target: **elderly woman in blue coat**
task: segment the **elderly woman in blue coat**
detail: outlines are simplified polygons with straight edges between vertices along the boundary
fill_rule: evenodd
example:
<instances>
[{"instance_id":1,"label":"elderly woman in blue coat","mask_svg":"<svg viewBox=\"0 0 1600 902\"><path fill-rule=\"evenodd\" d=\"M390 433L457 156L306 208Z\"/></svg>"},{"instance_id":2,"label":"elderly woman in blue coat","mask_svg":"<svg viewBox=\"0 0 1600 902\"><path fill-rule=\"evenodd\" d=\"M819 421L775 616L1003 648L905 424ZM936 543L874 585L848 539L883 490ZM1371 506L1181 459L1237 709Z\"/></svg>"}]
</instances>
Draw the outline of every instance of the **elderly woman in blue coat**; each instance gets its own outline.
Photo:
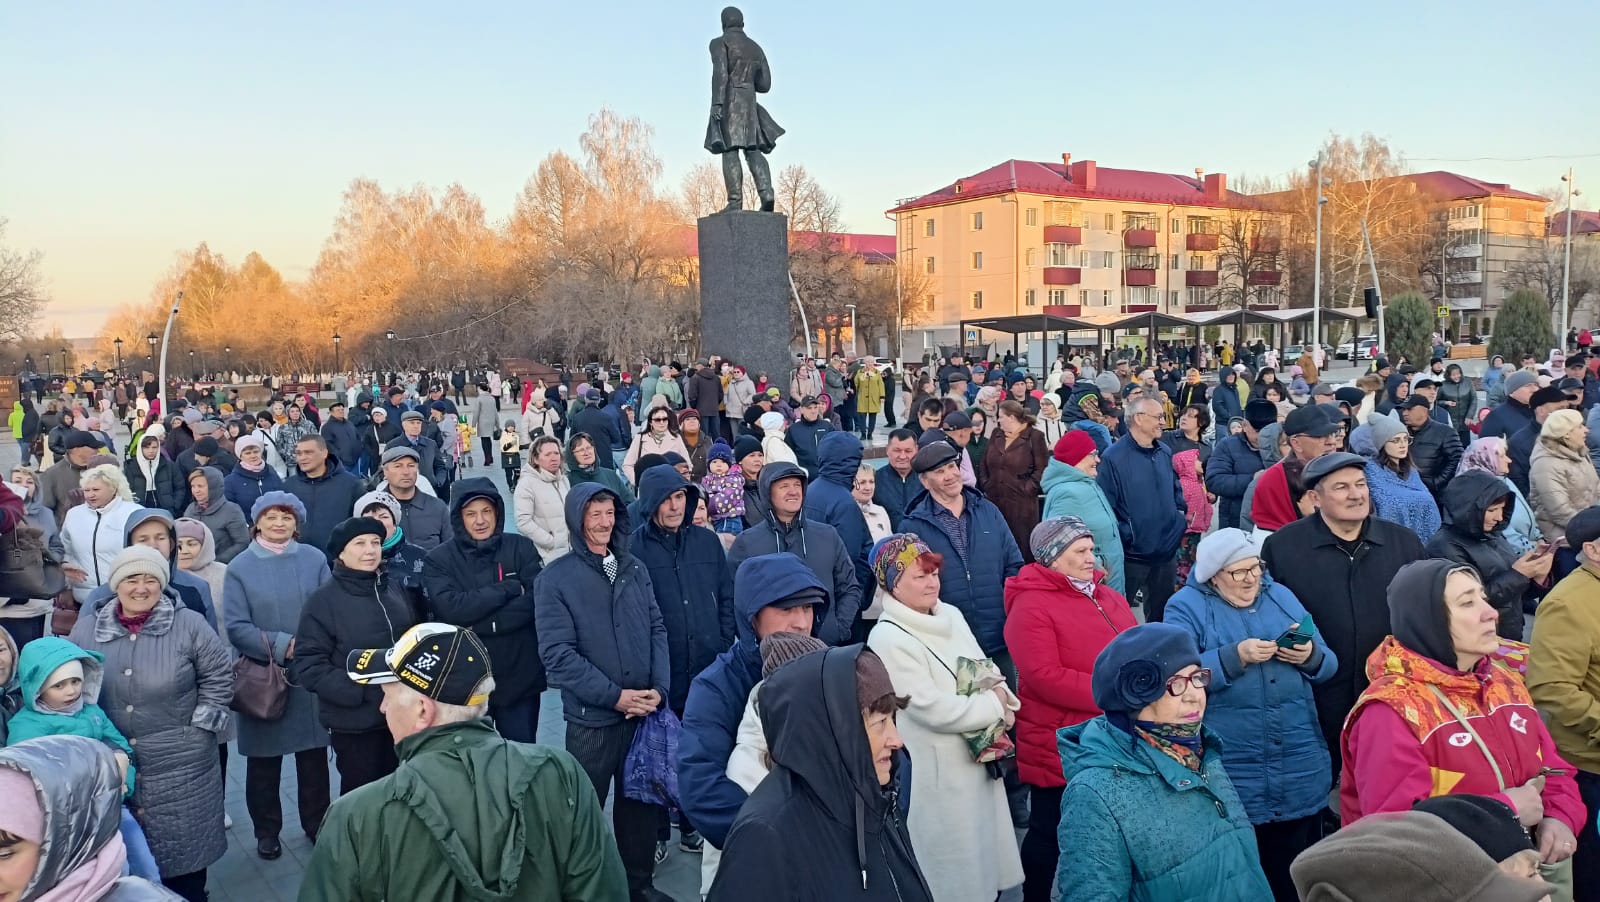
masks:
<instances>
[{"instance_id":1,"label":"elderly woman in blue coat","mask_svg":"<svg viewBox=\"0 0 1600 902\"><path fill-rule=\"evenodd\" d=\"M1276 899L1297 899L1289 868L1294 857L1320 839L1321 814L1331 788L1329 753L1318 723L1311 687L1333 677L1338 664L1297 597L1263 570L1257 540L1239 529L1221 529L1201 541L1188 583L1170 599L1163 621L1188 631L1199 645L1201 665L1211 671L1206 724L1224 740L1223 763L1254 826L1261 866Z\"/></svg>"},{"instance_id":2,"label":"elderly woman in blue coat","mask_svg":"<svg viewBox=\"0 0 1600 902\"><path fill-rule=\"evenodd\" d=\"M1203 724L1213 669L1204 668L1193 636L1182 627L1160 622L1136 626L1113 639L1097 658L1091 680L1092 697L1104 714L1057 732L1067 785L1062 798L1057 879L1060 898L1088 902L1256 902L1272 897L1259 863L1256 839L1244 807L1224 767L1220 738Z\"/></svg>"}]
</instances>

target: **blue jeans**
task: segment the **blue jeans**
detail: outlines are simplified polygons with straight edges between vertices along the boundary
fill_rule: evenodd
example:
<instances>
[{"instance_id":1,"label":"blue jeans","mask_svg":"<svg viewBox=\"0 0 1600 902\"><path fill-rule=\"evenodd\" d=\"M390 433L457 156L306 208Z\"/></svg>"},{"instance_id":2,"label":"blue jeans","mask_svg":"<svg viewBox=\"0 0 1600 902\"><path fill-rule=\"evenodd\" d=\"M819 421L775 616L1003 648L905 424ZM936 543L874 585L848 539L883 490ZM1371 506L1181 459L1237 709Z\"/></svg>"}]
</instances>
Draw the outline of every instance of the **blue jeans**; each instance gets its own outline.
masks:
<instances>
[{"instance_id":1,"label":"blue jeans","mask_svg":"<svg viewBox=\"0 0 1600 902\"><path fill-rule=\"evenodd\" d=\"M713 524L714 531L721 534L740 535L744 530L743 517L729 517L716 520Z\"/></svg>"},{"instance_id":2,"label":"blue jeans","mask_svg":"<svg viewBox=\"0 0 1600 902\"><path fill-rule=\"evenodd\" d=\"M154 883L160 884L160 873L144 833L129 807L125 804L120 810L120 819L119 830L127 852L127 862L130 875L147 879Z\"/></svg>"}]
</instances>

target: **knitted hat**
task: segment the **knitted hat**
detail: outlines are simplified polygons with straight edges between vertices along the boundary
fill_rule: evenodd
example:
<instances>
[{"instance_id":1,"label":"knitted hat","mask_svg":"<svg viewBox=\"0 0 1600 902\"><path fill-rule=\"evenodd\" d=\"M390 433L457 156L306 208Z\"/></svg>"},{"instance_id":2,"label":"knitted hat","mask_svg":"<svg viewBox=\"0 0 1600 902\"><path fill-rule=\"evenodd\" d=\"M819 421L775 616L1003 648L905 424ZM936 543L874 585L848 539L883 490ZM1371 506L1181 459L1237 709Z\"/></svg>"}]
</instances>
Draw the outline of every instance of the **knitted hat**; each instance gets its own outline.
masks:
<instances>
[{"instance_id":1,"label":"knitted hat","mask_svg":"<svg viewBox=\"0 0 1600 902\"><path fill-rule=\"evenodd\" d=\"M863 648L856 658L855 670L856 697L859 709L866 710L886 697L895 695L893 683L883 662L877 654L868 649Z\"/></svg>"},{"instance_id":2,"label":"knitted hat","mask_svg":"<svg viewBox=\"0 0 1600 902\"><path fill-rule=\"evenodd\" d=\"M1412 810L1425 812L1441 818L1476 844L1494 861L1502 862L1521 852L1535 849L1527 832L1522 828L1517 815L1508 805L1491 797L1469 794L1450 794L1425 799L1414 804Z\"/></svg>"},{"instance_id":3,"label":"knitted hat","mask_svg":"<svg viewBox=\"0 0 1600 902\"><path fill-rule=\"evenodd\" d=\"M1318 842L1297 856L1291 866L1291 876L1301 899L1310 902L1336 902L1340 900L1403 899L1409 902L1537 902L1555 889L1540 880L1516 877L1500 870L1498 864L1466 837L1436 815L1419 811L1370 815Z\"/></svg>"},{"instance_id":4,"label":"knitted hat","mask_svg":"<svg viewBox=\"0 0 1600 902\"><path fill-rule=\"evenodd\" d=\"M365 494L358 499L352 511L352 517L363 517L368 509L377 504L387 508L395 524L399 524L402 518L402 511L400 503L392 494L382 491L373 491Z\"/></svg>"},{"instance_id":5,"label":"knitted hat","mask_svg":"<svg viewBox=\"0 0 1600 902\"><path fill-rule=\"evenodd\" d=\"M887 592L892 592L899 579L922 555L932 553L932 549L917 535L910 533L900 533L886 537L875 544L869 554L869 564L878 581Z\"/></svg>"},{"instance_id":6,"label":"knitted hat","mask_svg":"<svg viewBox=\"0 0 1600 902\"><path fill-rule=\"evenodd\" d=\"M37 787L32 776L10 766L0 766L0 830L33 843L44 843L44 813Z\"/></svg>"},{"instance_id":7,"label":"knitted hat","mask_svg":"<svg viewBox=\"0 0 1600 902\"><path fill-rule=\"evenodd\" d=\"M242 436L234 440L234 451L237 456L242 456L245 449L253 447L265 454L265 440L260 435L253 433Z\"/></svg>"},{"instance_id":8,"label":"knitted hat","mask_svg":"<svg viewBox=\"0 0 1600 902\"><path fill-rule=\"evenodd\" d=\"M1054 459L1070 466L1075 466L1092 453L1096 453L1097 449L1092 437L1085 430L1067 429L1056 443L1052 452Z\"/></svg>"},{"instance_id":9,"label":"knitted hat","mask_svg":"<svg viewBox=\"0 0 1600 902\"><path fill-rule=\"evenodd\" d=\"M1278 409L1275 404L1263 398L1259 398L1249 401L1246 405L1244 411L1246 420L1253 429L1259 430L1278 420Z\"/></svg>"},{"instance_id":10,"label":"knitted hat","mask_svg":"<svg viewBox=\"0 0 1600 902\"><path fill-rule=\"evenodd\" d=\"M250 521L254 523L258 522L266 511L272 508L282 508L292 513L299 524L304 524L306 520L306 510L302 502L294 495L288 492L280 490L264 492L253 504L250 513Z\"/></svg>"},{"instance_id":11,"label":"knitted hat","mask_svg":"<svg viewBox=\"0 0 1600 902\"><path fill-rule=\"evenodd\" d=\"M105 584L114 590L123 580L138 574L148 575L157 579L164 591L170 580L170 562L153 548L143 545L132 545L121 550L113 559L110 574Z\"/></svg>"},{"instance_id":12,"label":"knitted hat","mask_svg":"<svg viewBox=\"0 0 1600 902\"><path fill-rule=\"evenodd\" d=\"M735 462L740 463L749 455L753 453L761 453L762 449L760 440L753 435L747 434L738 437L735 441L732 448L732 455Z\"/></svg>"},{"instance_id":13,"label":"knitted hat","mask_svg":"<svg viewBox=\"0 0 1600 902\"><path fill-rule=\"evenodd\" d=\"M735 462L733 452L730 447L723 439L719 438L712 445L707 454L708 461L717 460L721 460L731 465Z\"/></svg>"},{"instance_id":14,"label":"knitted hat","mask_svg":"<svg viewBox=\"0 0 1600 902\"><path fill-rule=\"evenodd\" d=\"M186 517L178 519L175 523L175 531L178 539L189 538L204 543L209 529L201 520Z\"/></svg>"},{"instance_id":15,"label":"knitted hat","mask_svg":"<svg viewBox=\"0 0 1600 902\"><path fill-rule=\"evenodd\" d=\"M1392 417L1384 415L1375 415L1368 418L1366 427L1370 432L1373 444L1377 449L1382 449L1389 440L1406 433L1406 427L1398 420Z\"/></svg>"},{"instance_id":16,"label":"knitted hat","mask_svg":"<svg viewBox=\"0 0 1600 902\"><path fill-rule=\"evenodd\" d=\"M1135 714L1161 697L1169 680L1186 666L1200 664L1201 660L1193 635L1184 628L1159 622L1136 626L1116 636L1097 656L1091 680L1092 699L1098 708L1107 713Z\"/></svg>"},{"instance_id":17,"label":"knitted hat","mask_svg":"<svg viewBox=\"0 0 1600 902\"><path fill-rule=\"evenodd\" d=\"M757 426L766 434L773 434L783 426L785 419L784 415L777 411L770 411L758 417Z\"/></svg>"},{"instance_id":18,"label":"knitted hat","mask_svg":"<svg viewBox=\"0 0 1600 902\"><path fill-rule=\"evenodd\" d=\"M1548 416L1540 432L1540 438L1547 437L1555 439L1563 439L1584 423L1582 417L1578 412L1570 410L1558 410Z\"/></svg>"},{"instance_id":19,"label":"knitted hat","mask_svg":"<svg viewBox=\"0 0 1600 902\"><path fill-rule=\"evenodd\" d=\"M1203 539L1199 544L1193 569L1194 578L1201 583L1209 582L1219 573L1229 566L1239 561L1254 557L1259 558L1262 551L1252 535L1239 529L1230 527L1217 530Z\"/></svg>"},{"instance_id":20,"label":"knitted hat","mask_svg":"<svg viewBox=\"0 0 1600 902\"><path fill-rule=\"evenodd\" d=\"M381 542L386 536L386 528L376 519L363 516L356 516L344 520L333 528L325 550L331 556L337 558L351 541L362 535L373 535Z\"/></svg>"},{"instance_id":21,"label":"knitted hat","mask_svg":"<svg viewBox=\"0 0 1600 902\"><path fill-rule=\"evenodd\" d=\"M1508 396L1527 386L1538 386L1537 376L1525 370L1518 370L1504 380L1505 391Z\"/></svg>"},{"instance_id":22,"label":"knitted hat","mask_svg":"<svg viewBox=\"0 0 1600 902\"><path fill-rule=\"evenodd\" d=\"M810 636L794 632L780 631L767 636L759 645L762 661L762 678L766 679L784 665L813 652L826 650L827 645L821 641Z\"/></svg>"},{"instance_id":23,"label":"knitted hat","mask_svg":"<svg viewBox=\"0 0 1600 902\"><path fill-rule=\"evenodd\" d=\"M1051 567L1060 556L1071 544L1084 537L1092 537L1092 533L1080 518L1069 516L1062 516L1044 520L1033 529L1030 535L1030 548L1037 562L1046 567Z\"/></svg>"}]
</instances>

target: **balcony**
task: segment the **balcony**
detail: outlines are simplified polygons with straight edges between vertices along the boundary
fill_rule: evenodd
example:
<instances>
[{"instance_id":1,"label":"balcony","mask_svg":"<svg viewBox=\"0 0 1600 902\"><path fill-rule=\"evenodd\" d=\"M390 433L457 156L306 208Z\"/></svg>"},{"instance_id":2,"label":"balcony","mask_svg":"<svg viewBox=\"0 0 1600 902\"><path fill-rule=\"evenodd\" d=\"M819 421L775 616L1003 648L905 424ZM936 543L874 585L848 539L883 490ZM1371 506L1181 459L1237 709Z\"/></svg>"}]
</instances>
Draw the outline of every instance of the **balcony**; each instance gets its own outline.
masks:
<instances>
[{"instance_id":1,"label":"balcony","mask_svg":"<svg viewBox=\"0 0 1600 902\"><path fill-rule=\"evenodd\" d=\"M1187 270L1185 274L1185 285L1191 287L1216 287L1219 283L1219 273L1215 270Z\"/></svg>"},{"instance_id":2,"label":"balcony","mask_svg":"<svg viewBox=\"0 0 1600 902\"><path fill-rule=\"evenodd\" d=\"M1130 303L1124 305L1124 312L1129 314L1140 313L1153 313L1158 311L1158 304L1150 303L1138 304Z\"/></svg>"},{"instance_id":3,"label":"balcony","mask_svg":"<svg viewBox=\"0 0 1600 902\"><path fill-rule=\"evenodd\" d=\"M1081 269L1077 267L1053 266L1048 266L1043 269L1043 281L1045 285L1060 286L1078 285L1081 281Z\"/></svg>"},{"instance_id":4,"label":"balcony","mask_svg":"<svg viewBox=\"0 0 1600 902\"><path fill-rule=\"evenodd\" d=\"M1472 271L1449 272L1446 277L1448 284L1455 285L1478 284L1483 281L1483 272L1474 270Z\"/></svg>"},{"instance_id":5,"label":"balcony","mask_svg":"<svg viewBox=\"0 0 1600 902\"><path fill-rule=\"evenodd\" d=\"M1248 284L1253 286L1280 285L1282 281L1282 272L1277 270L1251 271L1248 276Z\"/></svg>"},{"instance_id":6,"label":"balcony","mask_svg":"<svg viewBox=\"0 0 1600 902\"><path fill-rule=\"evenodd\" d=\"M1216 251L1219 247L1219 235L1212 233L1192 233L1185 236L1186 251Z\"/></svg>"},{"instance_id":7,"label":"balcony","mask_svg":"<svg viewBox=\"0 0 1600 902\"><path fill-rule=\"evenodd\" d=\"M1127 286L1154 286L1156 282L1156 269L1137 269L1131 268L1124 271L1124 277L1123 284Z\"/></svg>"},{"instance_id":8,"label":"balcony","mask_svg":"<svg viewBox=\"0 0 1600 902\"><path fill-rule=\"evenodd\" d=\"M1131 248L1154 248L1157 244L1157 233L1155 229L1140 229L1135 228L1124 231L1124 246Z\"/></svg>"},{"instance_id":9,"label":"balcony","mask_svg":"<svg viewBox=\"0 0 1600 902\"><path fill-rule=\"evenodd\" d=\"M1056 317L1077 317L1081 315L1082 307L1079 305L1045 305L1044 309L1045 315Z\"/></svg>"},{"instance_id":10,"label":"balcony","mask_svg":"<svg viewBox=\"0 0 1600 902\"><path fill-rule=\"evenodd\" d=\"M1045 244L1057 243L1068 245L1082 245L1082 230L1079 226L1056 225L1046 225L1043 231Z\"/></svg>"},{"instance_id":11,"label":"balcony","mask_svg":"<svg viewBox=\"0 0 1600 902\"><path fill-rule=\"evenodd\" d=\"M1479 297L1450 297L1448 300L1448 305L1452 311L1475 311L1483 309L1483 298Z\"/></svg>"},{"instance_id":12,"label":"balcony","mask_svg":"<svg viewBox=\"0 0 1600 902\"><path fill-rule=\"evenodd\" d=\"M1250 239L1250 250L1255 253L1270 254L1278 254L1281 250L1281 238L1274 236L1255 236Z\"/></svg>"}]
</instances>

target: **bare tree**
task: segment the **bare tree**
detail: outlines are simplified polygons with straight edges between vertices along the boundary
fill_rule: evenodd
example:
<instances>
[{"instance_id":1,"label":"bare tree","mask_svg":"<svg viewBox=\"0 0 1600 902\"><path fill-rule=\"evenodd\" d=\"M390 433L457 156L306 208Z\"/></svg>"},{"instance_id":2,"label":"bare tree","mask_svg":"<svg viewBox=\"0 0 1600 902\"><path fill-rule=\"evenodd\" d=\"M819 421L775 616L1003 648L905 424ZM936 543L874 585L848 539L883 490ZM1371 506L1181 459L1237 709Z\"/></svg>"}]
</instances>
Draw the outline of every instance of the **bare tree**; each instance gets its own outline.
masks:
<instances>
[{"instance_id":1,"label":"bare tree","mask_svg":"<svg viewBox=\"0 0 1600 902\"><path fill-rule=\"evenodd\" d=\"M22 251L12 248L4 243L7 220L0 218L0 340L15 340L28 333L39 313L48 301L39 267L43 256L41 251Z\"/></svg>"},{"instance_id":2,"label":"bare tree","mask_svg":"<svg viewBox=\"0 0 1600 902\"><path fill-rule=\"evenodd\" d=\"M687 220L691 222L720 211L726 206L724 181L720 169L709 162L702 162L689 171L682 180L680 191L680 205Z\"/></svg>"},{"instance_id":3,"label":"bare tree","mask_svg":"<svg viewBox=\"0 0 1600 902\"><path fill-rule=\"evenodd\" d=\"M777 210L788 215L788 226L791 231L815 232L821 234L830 234L843 230L840 202L812 177L803 165L791 164L780 172L775 187Z\"/></svg>"}]
</instances>

